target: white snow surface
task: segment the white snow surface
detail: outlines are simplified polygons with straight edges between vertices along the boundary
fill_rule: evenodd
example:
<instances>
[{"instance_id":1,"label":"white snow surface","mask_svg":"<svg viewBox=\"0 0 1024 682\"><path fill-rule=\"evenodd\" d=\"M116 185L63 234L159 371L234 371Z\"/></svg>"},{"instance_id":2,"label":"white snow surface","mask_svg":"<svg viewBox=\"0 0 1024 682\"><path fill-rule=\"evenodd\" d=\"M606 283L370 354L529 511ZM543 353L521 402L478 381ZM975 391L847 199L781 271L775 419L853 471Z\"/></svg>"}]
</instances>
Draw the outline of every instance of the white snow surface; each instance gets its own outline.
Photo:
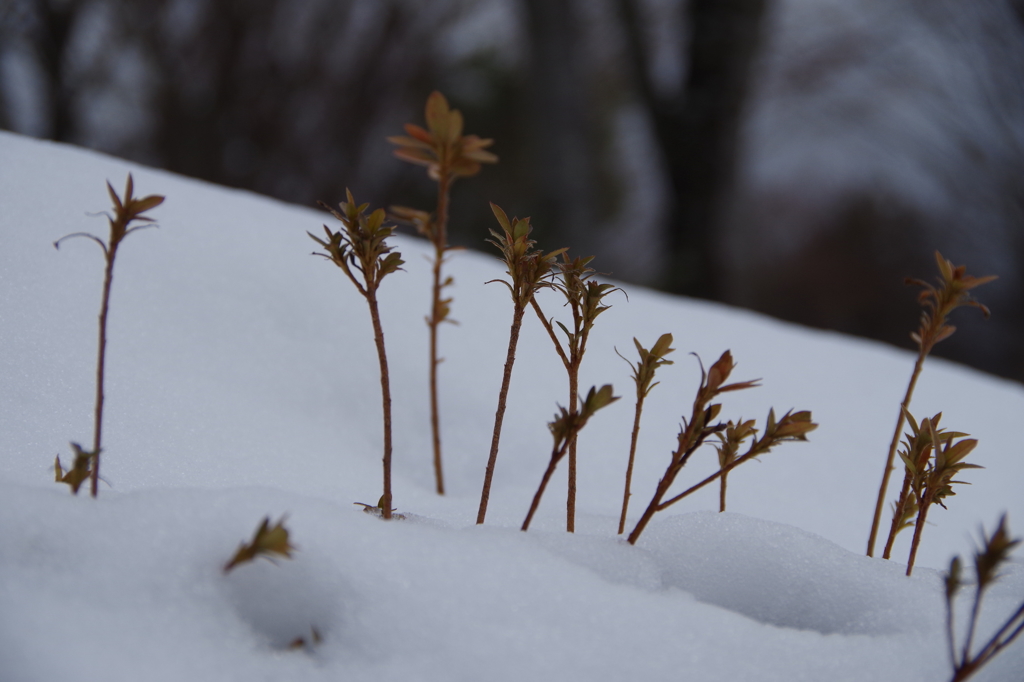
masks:
<instances>
[{"instance_id":1,"label":"white snow surface","mask_svg":"<svg viewBox=\"0 0 1024 682\"><path fill-rule=\"evenodd\" d=\"M564 533L565 463L551 484L529 533L518 530L551 451L546 423L566 397L566 376L536 318L527 317L521 337L486 525L474 524L508 338L511 306L495 257L462 251L450 259L456 325L442 329L441 393L447 496L433 493L427 398L428 249L422 240L394 238L408 264L382 284L381 303L394 394L395 504L408 520L388 523L360 512L353 502L376 503L381 489L379 376L366 304L335 266L310 255L327 214L173 175L79 149L0 132L0 681L98 680L640 680L948 680L940 572L954 553L969 553L978 529L1008 510L1011 526L1024 524L1019 420L1024 414L1024 388L936 359L928 360L911 409L919 417L943 411L943 424L981 439L970 459L987 467L963 474L972 484L930 515L913 578L903 577L909 532L888 561L863 557L879 477L913 358L909 351L783 323L756 314L630 287L597 322L583 366L581 387L612 382L621 397L581 433L577 533ZM762 378L761 388L723 395L723 417L763 419L768 410L810 409L820 426L807 443L788 444L730 474L729 512L718 514L716 485L657 515L635 547L616 535L635 396L628 367L613 351L633 357L632 336L648 346L663 332L674 333L676 351L646 403L630 508L634 524L651 497L700 378L697 353L707 365L729 348L738 362L733 380ZM164 193L167 202L151 212L161 225L129 237L119 251L110 308L102 489L97 501L53 483L52 459L70 460L68 441L91 442L102 253L86 239L52 242L70 232L107 233L105 179L120 191L130 170L139 194ZM225 576L220 569L265 515L285 519L298 550L293 559L245 564ZM1024 598L1024 570L1015 563L985 601L981 634L989 632ZM993 681L1024 678L1024 643L1017 643L974 678ZM698 453L676 483L680 490L715 470L717 459L711 447ZM287 644L315 628L323 641L311 649L289 650ZM565 318L554 296L544 296L545 312Z\"/></svg>"}]
</instances>

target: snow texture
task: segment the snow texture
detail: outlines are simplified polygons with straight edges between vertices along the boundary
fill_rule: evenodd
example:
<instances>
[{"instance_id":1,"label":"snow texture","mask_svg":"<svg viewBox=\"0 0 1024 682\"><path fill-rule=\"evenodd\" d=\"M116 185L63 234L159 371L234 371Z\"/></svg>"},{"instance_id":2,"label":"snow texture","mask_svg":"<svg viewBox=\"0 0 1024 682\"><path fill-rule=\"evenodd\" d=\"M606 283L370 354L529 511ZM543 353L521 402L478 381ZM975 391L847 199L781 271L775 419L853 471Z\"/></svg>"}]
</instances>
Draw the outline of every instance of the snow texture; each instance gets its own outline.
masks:
<instances>
[{"instance_id":1,"label":"snow texture","mask_svg":"<svg viewBox=\"0 0 1024 682\"><path fill-rule=\"evenodd\" d=\"M931 517L912 579L902 576L909 537L901 538L891 562L862 556L878 481L913 356L878 344L790 325L750 313L630 287L595 326L580 386L613 382L623 399L606 409L581 434L577 534L564 533L564 470L555 476L529 534L517 531L551 449L546 423L567 396L565 376L537 320L528 317L519 347L487 524L473 525L512 313L504 286L483 284L504 274L494 257L460 252L451 261L456 326L442 332L441 395L448 497L433 494L427 406L427 247L413 238L395 239L408 265L382 284L382 314L392 371L395 417L395 504L408 520L384 524L351 504L376 501L380 493L380 386L366 305L336 267L312 256L309 237L331 216L142 167L82 150L0 132L0 632L0 678L6 682L181 680L634 680L638 679L939 681L949 678L939 569L1007 509L1012 527L1024 523L1017 421L1024 412L1023 388L936 359L927 362L912 410L980 438L968 485ZM631 355L634 335L648 347L663 332L674 333L677 352L647 402L630 507L634 523L654 490L700 376L695 351L707 365L729 347L739 364L734 379L762 378L763 387L724 396L724 416L763 419L769 409L811 409L820 427L806 444L789 444L731 473L728 513L718 514L714 485L657 516L634 548L615 535L633 410L630 370L613 352ZM110 316L103 484L99 500L70 496L49 469L57 452L68 462L68 440L90 442L101 254L87 239L50 245L65 233L106 228L104 180L120 189L131 170L138 194L165 193L167 202L153 211L161 226L131 236L119 252ZM284 516L298 550L292 560L246 564L225 576L220 569L263 516ZM986 601L981 633L990 632L1024 597L1024 570L1014 564ZM1020 680L1024 669L1024 644L1017 643L977 676L977 680ZM715 469L711 448L697 454L676 485L690 485ZM301 651L286 646L316 628L323 642ZM565 316L550 295L542 303L548 316Z\"/></svg>"}]
</instances>

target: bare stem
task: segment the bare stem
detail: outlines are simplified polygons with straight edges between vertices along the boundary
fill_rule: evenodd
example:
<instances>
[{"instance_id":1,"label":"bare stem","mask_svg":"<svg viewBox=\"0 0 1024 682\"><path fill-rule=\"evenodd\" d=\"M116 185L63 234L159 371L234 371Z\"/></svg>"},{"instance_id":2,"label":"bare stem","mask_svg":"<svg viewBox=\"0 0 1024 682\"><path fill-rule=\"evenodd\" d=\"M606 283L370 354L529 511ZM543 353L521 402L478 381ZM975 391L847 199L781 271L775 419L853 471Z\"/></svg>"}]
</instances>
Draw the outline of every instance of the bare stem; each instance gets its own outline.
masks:
<instances>
[{"instance_id":1,"label":"bare stem","mask_svg":"<svg viewBox=\"0 0 1024 682\"><path fill-rule=\"evenodd\" d=\"M507 398L519 335L525 308L517 304L514 310L513 322L511 326L509 343L501 388L499 394L491 445L477 518L477 524L484 524L489 498L489 494L498 450L503 418L505 412Z\"/></svg>"},{"instance_id":2,"label":"bare stem","mask_svg":"<svg viewBox=\"0 0 1024 682\"><path fill-rule=\"evenodd\" d=\"M910 404L917 381L922 369L925 358L927 356L926 347L922 347L913 370L902 405L895 430L891 442L875 508L866 554L870 557L874 555L874 549L884 505L889 479L894 467L895 454L899 444L903 427L905 423L905 410L909 409Z\"/></svg>"},{"instance_id":3,"label":"bare stem","mask_svg":"<svg viewBox=\"0 0 1024 682\"><path fill-rule=\"evenodd\" d=\"M429 326L430 363L429 372L431 421L434 468L437 494L445 495L443 476L439 413L439 406L437 384L437 373L440 362L437 356L437 341L438 325L435 317ZM439 263L435 263L434 272L434 300L435 312L438 305L440 269Z\"/></svg>"},{"instance_id":4,"label":"bare stem","mask_svg":"<svg viewBox=\"0 0 1024 682\"><path fill-rule=\"evenodd\" d=\"M720 507L719 512L726 512L726 502L728 467L723 467L721 472L720 481Z\"/></svg>"},{"instance_id":5,"label":"bare stem","mask_svg":"<svg viewBox=\"0 0 1024 682\"><path fill-rule=\"evenodd\" d=\"M634 545L653 516L658 510L660 501L667 491L675 477L675 474L669 471L659 482L656 492L654 496L632 532L627 539L630 544Z\"/></svg>"},{"instance_id":6,"label":"bare stem","mask_svg":"<svg viewBox=\"0 0 1024 682\"><path fill-rule=\"evenodd\" d=\"M986 645L973 660L969 660L970 667L966 674L959 676L960 670L957 671L958 676L954 677L954 681L962 680L986 663L1003 649L1014 641L1024 630L1024 612L1024 603L1018 609L990 639ZM1008 632L1016 625L1013 631Z\"/></svg>"},{"instance_id":7,"label":"bare stem","mask_svg":"<svg viewBox=\"0 0 1024 682\"><path fill-rule=\"evenodd\" d=\"M628 538L629 544L635 544L654 514L718 477L722 473L720 471L708 479L666 503L660 502L672 485L676 477L685 465L689 458L704 443L705 435L702 433L686 438L681 439L683 443L691 443L685 452L681 452L682 445L673 455L674 462L668 469L664 477L660 480L654 496L638 523ZM744 459L740 458L737 463Z\"/></svg>"},{"instance_id":8,"label":"bare stem","mask_svg":"<svg viewBox=\"0 0 1024 682\"><path fill-rule=\"evenodd\" d=\"M560 343L549 320L545 316L535 298L531 298L531 304L537 315L552 341L561 360L568 371L570 367L570 361Z\"/></svg>"},{"instance_id":9,"label":"bare stem","mask_svg":"<svg viewBox=\"0 0 1024 682\"><path fill-rule=\"evenodd\" d=\"M578 434L574 433L569 442L568 455L567 523L566 528L567 532L574 532L575 526L576 493L577 441ZM569 396L570 414L575 415L579 413L578 401L578 370L579 366L577 361L569 372Z\"/></svg>"},{"instance_id":10,"label":"bare stem","mask_svg":"<svg viewBox=\"0 0 1024 682\"><path fill-rule=\"evenodd\" d=\"M905 475L904 481L895 507L890 530L883 552L882 558L887 560L890 559L893 546L903 520L909 498L911 481L911 476L909 470Z\"/></svg>"},{"instance_id":11,"label":"bare stem","mask_svg":"<svg viewBox=\"0 0 1024 682\"><path fill-rule=\"evenodd\" d=\"M527 516L521 528L522 531L527 531L533 517L539 506L539 504L547 485L557 466L558 461L565 455L564 447L561 452L556 451L552 453L551 459L533 499Z\"/></svg>"},{"instance_id":12,"label":"bare stem","mask_svg":"<svg viewBox=\"0 0 1024 682\"><path fill-rule=\"evenodd\" d=\"M915 522L915 530L908 560L906 575L911 576L924 526L926 521L928 510L931 505L931 499L926 492L924 498L921 502L917 518Z\"/></svg>"},{"instance_id":13,"label":"bare stem","mask_svg":"<svg viewBox=\"0 0 1024 682\"><path fill-rule=\"evenodd\" d=\"M92 451L92 465L90 479L90 491L93 498L98 497L98 489L104 398L105 357L106 343L106 330L114 263L118 243L113 241L109 250L105 249L106 265L99 322L99 329L96 392L94 424L94 435Z\"/></svg>"},{"instance_id":14,"label":"bare stem","mask_svg":"<svg viewBox=\"0 0 1024 682\"><path fill-rule=\"evenodd\" d=\"M437 494L444 495L444 490L437 376L438 365L442 362L438 359L437 342L438 327L443 320L441 299L443 286L442 267L445 253L447 249L446 229L447 225L450 176L446 168L442 168L438 184L437 211L432 235L435 252L433 268L433 278L431 316L429 321L430 337L430 397L433 455Z\"/></svg>"},{"instance_id":15,"label":"bare stem","mask_svg":"<svg viewBox=\"0 0 1024 682\"><path fill-rule=\"evenodd\" d=\"M663 510L700 489L713 482L722 476L724 470L720 470L665 502L661 503L657 506L657 511ZM750 452L738 458L730 465L729 470L763 453L759 452Z\"/></svg>"},{"instance_id":16,"label":"bare stem","mask_svg":"<svg viewBox=\"0 0 1024 682\"><path fill-rule=\"evenodd\" d=\"M973 642L977 621L979 616L981 603L983 594L983 588L979 582L976 588L970 619L963 648L962 661L969 661L971 658L970 653Z\"/></svg>"},{"instance_id":17,"label":"bare stem","mask_svg":"<svg viewBox=\"0 0 1024 682\"><path fill-rule=\"evenodd\" d=\"M638 395L633 426L629 456L625 480L625 485L622 509L618 529L618 534L623 534L626 520L629 500L631 495L630 491L632 474L640 426L641 417L644 399L644 395L638 389Z\"/></svg>"},{"instance_id":18,"label":"bare stem","mask_svg":"<svg viewBox=\"0 0 1024 682\"><path fill-rule=\"evenodd\" d=\"M954 609L955 595L947 592L946 607L947 644L951 661L951 665L954 671L958 671L960 667L960 663L957 658L957 654L955 642L955 613Z\"/></svg>"},{"instance_id":19,"label":"bare stem","mask_svg":"<svg viewBox=\"0 0 1024 682\"><path fill-rule=\"evenodd\" d=\"M392 443L391 396L390 394L389 375L383 333L380 321L375 289L370 289L366 295L370 310L374 334L374 338L380 366L384 433L383 474L383 482L384 488L382 508L382 514L385 519L392 519L392 500L391 477Z\"/></svg>"}]
</instances>

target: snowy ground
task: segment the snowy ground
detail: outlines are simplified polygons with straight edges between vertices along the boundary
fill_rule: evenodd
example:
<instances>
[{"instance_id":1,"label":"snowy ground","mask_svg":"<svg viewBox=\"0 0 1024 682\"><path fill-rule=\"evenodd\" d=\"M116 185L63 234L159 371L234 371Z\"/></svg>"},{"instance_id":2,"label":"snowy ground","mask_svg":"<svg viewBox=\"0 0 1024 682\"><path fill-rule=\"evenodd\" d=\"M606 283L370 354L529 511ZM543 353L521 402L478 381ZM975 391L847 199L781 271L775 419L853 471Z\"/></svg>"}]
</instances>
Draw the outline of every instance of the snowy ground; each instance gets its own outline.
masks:
<instances>
[{"instance_id":1,"label":"snowy ground","mask_svg":"<svg viewBox=\"0 0 1024 682\"><path fill-rule=\"evenodd\" d=\"M1024 529L1023 461L1016 429L1024 409L1023 387L937 360L928 362L912 410L918 417L944 411L943 424L980 438L967 488L931 515L913 579L902 576L909 537L901 539L893 563L862 556L879 475L913 356L875 343L787 325L758 315L630 287L597 322L580 384L613 383L622 397L581 434L578 533L564 534L564 471L555 478L529 534L518 532L551 447L546 423L566 397L565 376L536 319L527 318L519 350L487 524L473 525L512 312L506 288L483 283L503 274L494 257L463 252L452 259L455 326L443 329L442 401L448 497L433 494L426 395L427 262L421 241L397 239L408 269L385 280L381 296L395 400L395 504L410 519L387 524L360 512L351 502L375 502L380 494L380 411L376 362L365 303L334 266L309 255L327 214L189 180L77 149L0 133L0 680L15 682L66 680L612 680L684 678L704 680L947 680L939 573L953 553L967 553L977 529L1009 510L1011 528ZM729 347L739 364L733 379L763 378L762 388L724 396L724 416L763 419L769 407L811 409L820 427L806 444L789 444L730 475L729 513L719 514L714 486L658 516L634 548L615 536L634 403L629 369L612 348L631 356L633 335L649 346L664 331L675 334L675 365L663 368L646 407L631 506L634 522L650 498L700 375L693 351L710 363ZM99 248L84 239L51 247L65 233L87 230L106 236L106 219L86 215L107 208L106 178L119 190L131 169L139 194L164 193L168 201L152 212L162 227L129 237L119 254L112 298L101 498L73 497L51 480L54 454L68 461L68 440L91 441L96 317L103 269ZM244 565L225 577L220 568L265 515L285 515L298 551L293 561ZM1024 598L1024 570L1015 564L989 597L984 620L990 628ZM1024 643L1017 643L976 679L1019 680L1024 670ZM710 448L679 477L680 488L715 470ZM289 651L284 645L315 627L324 638L313 650ZM548 314L562 314L553 298L545 299Z\"/></svg>"}]
</instances>

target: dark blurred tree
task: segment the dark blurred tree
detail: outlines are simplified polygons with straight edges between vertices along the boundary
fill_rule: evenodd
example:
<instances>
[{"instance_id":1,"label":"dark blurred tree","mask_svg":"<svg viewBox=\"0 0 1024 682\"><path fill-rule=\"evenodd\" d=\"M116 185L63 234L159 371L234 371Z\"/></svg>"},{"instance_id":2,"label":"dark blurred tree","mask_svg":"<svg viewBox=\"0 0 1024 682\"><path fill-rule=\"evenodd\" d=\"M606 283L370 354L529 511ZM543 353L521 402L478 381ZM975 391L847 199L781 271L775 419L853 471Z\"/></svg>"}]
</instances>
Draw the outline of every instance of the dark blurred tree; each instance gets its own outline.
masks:
<instances>
[{"instance_id":1,"label":"dark blurred tree","mask_svg":"<svg viewBox=\"0 0 1024 682\"><path fill-rule=\"evenodd\" d=\"M52 139L84 144L83 121L92 115L85 100L102 88L119 89L122 103L132 99L143 102L141 134L120 136L108 151L221 184L246 188L298 203L338 199L346 183L374 202L384 201L385 187L400 170L389 168L389 151L383 136L400 129L400 122L420 108L436 72L435 36L461 12L464 3L457 0L417 3L393 0L14 0L18 7L5 13L5 34L18 39L37 64L45 103L41 110L48 123L39 127ZM131 61L144 75L127 84L116 70ZM86 51L81 45L106 40ZM94 76L84 82L80 76L87 71Z\"/></svg>"},{"instance_id":2,"label":"dark blurred tree","mask_svg":"<svg viewBox=\"0 0 1024 682\"><path fill-rule=\"evenodd\" d=\"M671 187L669 218L666 225L672 260L662 286L670 291L711 298L717 297L718 291L711 253L712 241L721 220L723 202L728 198L738 160L738 138L753 65L760 41L767 0L690 0L687 6L689 42L686 54L686 77L681 87L667 94L655 86L649 41L645 40L638 0L617 0L627 40L628 65L632 72L632 80L651 118Z\"/></svg>"},{"instance_id":3,"label":"dark blurred tree","mask_svg":"<svg viewBox=\"0 0 1024 682\"><path fill-rule=\"evenodd\" d=\"M16 43L32 55L42 79L38 84L42 101L40 128L52 139L63 141L75 140L76 126L74 101L81 88L70 75L68 66L70 43L85 4L85 0L9 0L0 11L0 38L6 47ZM6 126L13 120L5 92L0 102L3 107L2 120Z\"/></svg>"}]
</instances>

